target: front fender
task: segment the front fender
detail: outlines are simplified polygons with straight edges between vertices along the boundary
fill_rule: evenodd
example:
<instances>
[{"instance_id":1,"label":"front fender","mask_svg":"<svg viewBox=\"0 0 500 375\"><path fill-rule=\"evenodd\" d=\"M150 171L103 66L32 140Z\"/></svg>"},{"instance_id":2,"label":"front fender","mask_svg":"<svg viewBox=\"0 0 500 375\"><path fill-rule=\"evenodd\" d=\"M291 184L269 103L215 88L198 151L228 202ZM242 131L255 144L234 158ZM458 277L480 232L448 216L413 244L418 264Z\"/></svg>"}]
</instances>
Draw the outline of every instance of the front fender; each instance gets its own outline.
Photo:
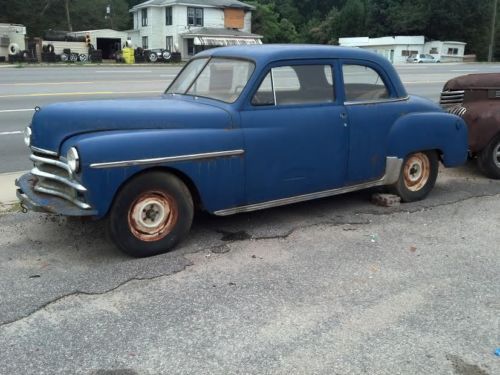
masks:
<instances>
[{"instance_id":1,"label":"front fender","mask_svg":"<svg viewBox=\"0 0 500 375\"><path fill-rule=\"evenodd\" d=\"M210 212L238 204L244 198L244 159L241 154L225 156L175 161L154 161L158 159L189 155L210 154L221 151L243 150L242 136L239 129L181 129L171 130L108 131L84 134L67 139L61 147L63 156L70 147L77 147L81 160L81 169L77 177L87 189L85 196L86 200L98 213L98 218L106 215L117 192L124 183L137 174L151 168L168 168L187 178L196 188L204 208ZM128 162L132 163L106 166L104 163ZM141 164L133 163L142 160L148 163Z\"/></svg>"},{"instance_id":2,"label":"front fender","mask_svg":"<svg viewBox=\"0 0 500 375\"><path fill-rule=\"evenodd\" d=\"M495 136L500 133L500 106L494 101L481 101L466 103L462 106L467 109L463 117L464 121L467 123L469 131L469 145L471 152L476 153L484 149Z\"/></svg>"},{"instance_id":3,"label":"front fender","mask_svg":"<svg viewBox=\"0 0 500 375\"><path fill-rule=\"evenodd\" d=\"M460 165L466 161L468 153L467 132L467 124L459 117L448 113L432 112L427 113L410 113L399 118L394 124L389 133L388 140L388 155L403 158L413 152L428 150L440 150L443 164L447 167L452 167Z\"/></svg>"}]
</instances>

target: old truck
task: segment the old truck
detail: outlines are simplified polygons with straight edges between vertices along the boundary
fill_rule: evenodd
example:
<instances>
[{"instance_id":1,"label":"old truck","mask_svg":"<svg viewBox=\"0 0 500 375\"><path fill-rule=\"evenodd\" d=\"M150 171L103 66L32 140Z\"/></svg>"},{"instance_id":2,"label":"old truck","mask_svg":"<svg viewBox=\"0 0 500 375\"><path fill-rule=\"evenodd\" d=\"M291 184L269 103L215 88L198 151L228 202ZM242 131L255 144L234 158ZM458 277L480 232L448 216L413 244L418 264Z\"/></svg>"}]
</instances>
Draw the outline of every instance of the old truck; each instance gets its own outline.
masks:
<instances>
[{"instance_id":1,"label":"old truck","mask_svg":"<svg viewBox=\"0 0 500 375\"><path fill-rule=\"evenodd\" d=\"M92 101L54 104L38 108L25 132L25 142L30 148L34 169L17 180L17 193L22 205L32 210L71 216L85 216L106 220L110 236L118 247L131 256L148 256L167 251L188 234L195 209L204 210L216 215L231 215L319 198L377 186L386 186L407 202L423 199L435 185L439 160L447 167L460 166L467 158L467 126L459 116L447 113L429 100L409 96L390 62L379 55L359 49L324 46L290 45L266 45L219 48L205 51L197 55L184 67L162 96L147 99Z\"/></svg>"},{"instance_id":2,"label":"old truck","mask_svg":"<svg viewBox=\"0 0 500 375\"><path fill-rule=\"evenodd\" d=\"M500 179L500 73L483 73L481 74L471 74L457 77L450 80L444 85L440 100L442 107L451 113L461 116L468 125L469 135L468 137L470 156L476 158L480 170L487 176L494 179Z\"/></svg>"}]
</instances>

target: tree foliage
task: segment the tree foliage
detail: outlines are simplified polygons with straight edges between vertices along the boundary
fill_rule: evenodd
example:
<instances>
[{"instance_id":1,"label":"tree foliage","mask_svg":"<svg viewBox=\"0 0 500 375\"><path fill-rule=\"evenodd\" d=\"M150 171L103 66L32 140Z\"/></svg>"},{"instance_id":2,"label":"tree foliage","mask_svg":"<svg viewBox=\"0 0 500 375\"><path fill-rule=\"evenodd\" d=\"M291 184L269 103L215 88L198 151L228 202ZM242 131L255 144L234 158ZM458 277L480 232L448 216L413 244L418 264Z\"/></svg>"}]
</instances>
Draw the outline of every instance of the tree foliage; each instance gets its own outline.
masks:
<instances>
[{"instance_id":1,"label":"tree foliage","mask_svg":"<svg viewBox=\"0 0 500 375\"><path fill-rule=\"evenodd\" d=\"M485 58L487 54L493 4L493 0L313 0L246 0L257 7L253 15L253 31L264 36L264 43L312 43L335 44L340 37L402 35L423 35L432 40L454 40L467 42L467 53L475 53L481 58ZM131 27L131 16L127 11L133 6L146 0L0 0L0 22L20 23L26 25L30 36L39 36L46 29L69 29L69 23L74 30L83 30L103 28L127 29ZM107 4L111 4L112 18L104 18ZM500 58L500 40L498 40L497 57ZM500 31L500 18L496 29ZM69 17L66 13L66 4L68 5Z\"/></svg>"}]
</instances>

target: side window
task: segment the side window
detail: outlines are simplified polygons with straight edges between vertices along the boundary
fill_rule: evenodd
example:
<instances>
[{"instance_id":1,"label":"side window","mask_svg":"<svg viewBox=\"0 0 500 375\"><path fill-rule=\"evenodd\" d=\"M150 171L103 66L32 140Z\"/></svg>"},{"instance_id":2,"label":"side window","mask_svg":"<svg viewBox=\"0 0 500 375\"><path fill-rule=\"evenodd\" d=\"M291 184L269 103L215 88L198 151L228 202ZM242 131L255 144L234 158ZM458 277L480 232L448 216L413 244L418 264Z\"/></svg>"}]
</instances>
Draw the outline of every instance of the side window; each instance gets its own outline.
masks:
<instances>
[{"instance_id":1,"label":"side window","mask_svg":"<svg viewBox=\"0 0 500 375\"><path fill-rule=\"evenodd\" d=\"M345 64L343 67L343 72L345 96L345 101L352 102L372 101L381 100L389 98L389 93L382 79L378 73L370 67L359 65L353 65Z\"/></svg>"},{"instance_id":2,"label":"side window","mask_svg":"<svg viewBox=\"0 0 500 375\"><path fill-rule=\"evenodd\" d=\"M291 105L332 103L334 100L333 75L331 65L296 65L273 68L263 81L252 100L252 104L257 105Z\"/></svg>"}]
</instances>

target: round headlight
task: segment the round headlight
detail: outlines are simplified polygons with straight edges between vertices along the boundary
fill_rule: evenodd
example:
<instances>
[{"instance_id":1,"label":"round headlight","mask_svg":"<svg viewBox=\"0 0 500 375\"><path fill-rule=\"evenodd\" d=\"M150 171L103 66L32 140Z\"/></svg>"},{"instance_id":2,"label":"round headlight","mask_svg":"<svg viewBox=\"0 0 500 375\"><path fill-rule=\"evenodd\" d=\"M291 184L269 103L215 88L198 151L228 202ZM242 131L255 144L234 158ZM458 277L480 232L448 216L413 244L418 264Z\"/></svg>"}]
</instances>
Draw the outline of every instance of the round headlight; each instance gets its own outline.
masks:
<instances>
[{"instance_id":1,"label":"round headlight","mask_svg":"<svg viewBox=\"0 0 500 375\"><path fill-rule=\"evenodd\" d=\"M80 160L78 152L76 148L74 147L73 147L68 150L66 159L67 159L68 166L69 166L73 173L77 173L79 171L80 165Z\"/></svg>"},{"instance_id":2,"label":"round headlight","mask_svg":"<svg viewBox=\"0 0 500 375\"><path fill-rule=\"evenodd\" d=\"M32 131L30 126L29 126L25 128L24 135L24 142L27 147L30 147L31 143L31 139Z\"/></svg>"}]
</instances>

